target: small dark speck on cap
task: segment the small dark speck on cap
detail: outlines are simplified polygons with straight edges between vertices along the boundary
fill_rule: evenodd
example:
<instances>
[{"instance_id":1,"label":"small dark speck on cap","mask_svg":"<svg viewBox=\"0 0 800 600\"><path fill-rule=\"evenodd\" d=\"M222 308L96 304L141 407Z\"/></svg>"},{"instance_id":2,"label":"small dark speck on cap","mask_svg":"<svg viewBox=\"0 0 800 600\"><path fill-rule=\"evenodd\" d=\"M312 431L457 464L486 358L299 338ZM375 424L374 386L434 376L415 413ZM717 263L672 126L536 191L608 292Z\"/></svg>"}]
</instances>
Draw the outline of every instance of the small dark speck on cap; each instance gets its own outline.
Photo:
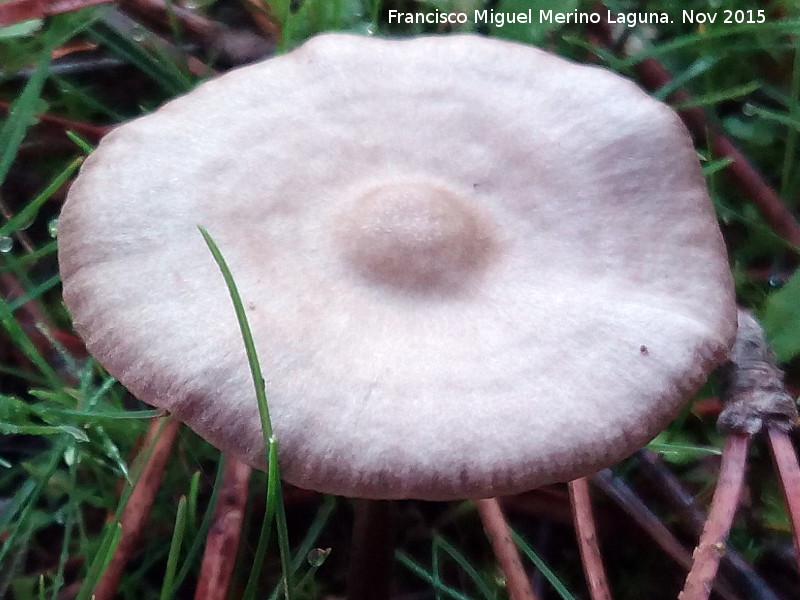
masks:
<instances>
[{"instance_id":1,"label":"small dark speck on cap","mask_svg":"<svg viewBox=\"0 0 800 600\"><path fill-rule=\"evenodd\" d=\"M639 348L640 354L644 356L648 355L649 354L649 350L647 346L643 345L642 344Z\"/></svg>"}]
</instances>

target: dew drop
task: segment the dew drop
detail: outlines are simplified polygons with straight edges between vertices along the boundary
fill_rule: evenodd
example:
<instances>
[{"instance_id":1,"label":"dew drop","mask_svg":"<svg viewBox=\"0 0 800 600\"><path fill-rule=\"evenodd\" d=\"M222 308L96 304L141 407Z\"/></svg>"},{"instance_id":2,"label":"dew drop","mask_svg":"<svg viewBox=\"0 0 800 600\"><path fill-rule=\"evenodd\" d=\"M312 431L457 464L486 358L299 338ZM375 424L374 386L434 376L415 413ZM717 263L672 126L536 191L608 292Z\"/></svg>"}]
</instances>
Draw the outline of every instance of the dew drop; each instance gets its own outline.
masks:
<instances>
[{"instance_id":1,"label":"dew drop","mask_svg":"<svg viewBox=\"0 0 800 600\"><path fill-rule=\"evenodd\" d=\"M58 219L53 217L48 223L47 227L49 235L53 238L57 238L58 232Z\"/></svg>"},{"instance_id":2,"label":"dew drop","mask_svg":"<svg viewBox=\"0 0 800 600\"><path fill-rule=\"evenodd\" d=\"M773 288L779 288L783 286L785 282L784 277L779 274L771 274L768 280L768 285Z\"/></svg>"},{"instance_id":3,"label":"dew drop","mask_svg":"<svg viewBox=\"0 0 800 600\"><path fill-rule=\"evenodd\" d=\"M183 5L186 9L193 10L197 10L202 7L202 3L200 1L196 0L184 0Z\"/></svg>"},{"instance_id":4,"label":"dew drop","mask_svg":"<svg viewBox=\"0 0 800 600\"><path fill-rule=\"evenodd\" d=\"M742 113L747 116L754 116L756 113L756 107L752 104L748 102L749 103L745 103L742 107Z\"/></svg>"},{"instance_id":5,"label":"dew drop","mask_svg":"<svg viewBox=\"0 0 800 600\"><path fill-rule=\"evenodd\" d=\"M324 563L331 551L331 548L314 548L308 552L307 559L308 563L313 567L320 567Z\"/></svg>"},{"instance_id":6,"label":"dew drop","mask_svg":"<svg viewBox=\"0 0 800 600\"><path fill-rule=\"evenodd\" d=\"M9 236L0 236L0 253L7 253L11 251L13 247L13 239Z\"/></svg>"},{"instance_id":7,"label":"dew drop","mask_svg":"<svg viewBox=\"0 0 800 600\"><path fill-rule=\"evenodd\" d=\"M130 33L133 40L137 42L143 42L147 37L145 28L139 25L135 25L131 27Z\"/></svg>"},{"instance_id":8,"label":"dew drop","mask_svg":"<svg viewBox=\"0 0 800 600\"><path fill-rule=\"evenodd\" d=\"M70 446L65 450L63 455L64 461L68 466L73 466L76 462L76 450L74 446Z\"/></svg>"}]
</instances>

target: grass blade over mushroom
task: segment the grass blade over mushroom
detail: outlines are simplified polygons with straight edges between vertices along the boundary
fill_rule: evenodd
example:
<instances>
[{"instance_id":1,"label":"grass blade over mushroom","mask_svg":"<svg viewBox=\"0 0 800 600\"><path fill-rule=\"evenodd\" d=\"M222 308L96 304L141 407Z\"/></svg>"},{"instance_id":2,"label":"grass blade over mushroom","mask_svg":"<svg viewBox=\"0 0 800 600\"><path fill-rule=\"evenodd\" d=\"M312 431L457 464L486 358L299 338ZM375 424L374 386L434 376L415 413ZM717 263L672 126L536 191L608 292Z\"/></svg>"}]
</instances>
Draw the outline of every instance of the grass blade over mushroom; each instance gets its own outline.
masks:
<instances>
[{"instance_id":1,"label":"grass blade over mushroom","mask_svg":"<svg viewBox=\"0 0 800 600\"><path fill-rule=\"evenodd\" d=\"M266 396L265 383L251 331L240 295L232 274L221 252L209 232L203 226L197 225L224 278L234 308L246 351L256 395L264 440L264 445L268 466L267 493L264 519L253 566L243 598L251 597L255 591L254 587L259 575L263 557L269 537L269 530L273 516L275 516L285 599L290 600L292 595L290 579L291 575L289 544L277 456L278 445L273 433Z\"/></svg>"}]
</instances>

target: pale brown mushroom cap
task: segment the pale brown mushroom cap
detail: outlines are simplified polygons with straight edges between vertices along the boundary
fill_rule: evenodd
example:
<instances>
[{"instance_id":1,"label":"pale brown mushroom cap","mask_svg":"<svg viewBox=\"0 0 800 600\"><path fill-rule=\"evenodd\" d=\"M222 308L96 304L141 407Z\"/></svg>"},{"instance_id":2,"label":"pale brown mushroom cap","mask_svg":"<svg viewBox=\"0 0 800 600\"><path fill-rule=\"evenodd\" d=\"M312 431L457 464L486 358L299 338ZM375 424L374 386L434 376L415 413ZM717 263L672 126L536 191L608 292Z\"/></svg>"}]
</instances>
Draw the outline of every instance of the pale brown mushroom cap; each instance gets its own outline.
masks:
<instances>
[{"instance_id":1,"label":"pale brown mushroom cap","mask_svg":"<svg viewBox=\"0 0 800 600\"><path fill-rule=\"evenodd\" d=\"M91 353L140 399L173 412L211 443L264 467L259 418L243 344L222 278L196 227L206 225L226 256L243 297L263 367L284 479L299 486L348 496L441 499L500 495L585 475L622 459L661 430L726 355L737 323L725 250L690 139L674 112L626 80L599 68L579 66L531 47L473 36L424 37L402 42L335 34L319 36L289 54L231 72L108 135L87 161L71 190L58 227L65 301Z\"/></svg>"}]
</instances>

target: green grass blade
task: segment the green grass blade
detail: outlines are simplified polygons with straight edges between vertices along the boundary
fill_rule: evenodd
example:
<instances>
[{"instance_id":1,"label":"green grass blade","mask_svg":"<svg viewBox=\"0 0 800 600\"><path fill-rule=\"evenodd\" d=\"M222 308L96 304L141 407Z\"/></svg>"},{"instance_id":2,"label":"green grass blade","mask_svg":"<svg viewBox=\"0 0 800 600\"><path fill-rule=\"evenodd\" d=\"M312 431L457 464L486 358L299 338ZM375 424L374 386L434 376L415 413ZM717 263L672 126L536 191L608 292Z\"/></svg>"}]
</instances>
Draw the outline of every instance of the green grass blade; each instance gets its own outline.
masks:
<instances>
[{"instance_id":1,"label":"green grass blade","mask_svg":"<svg viewBox=\"0 0 800 600\"><path fill-rule=\"evenodd\" d=\"M173 595L177 589L190 572L195 559L199 555L200 551L204 544L206 536L211 524L222 484L225 464L226 459L224 454L221 454L217 466L217 470L211 496L205 511L203 519L191 545L183 565L174 581L172 593Z\"/></svg>"},{"instance_id":2,"label":"green grass blade","mask_svg":"<svg viewBox=\"0 0 800 600\"><path fill-rule=\"evenodd\" d=\"M54 288L60 283L60 276L56 273L44 281L38 284L30 286L26 291L26 292L7 305L8 310L14 312L28 302L35 299L39 298L41 295Z\"/></svg>"},{"instance_id":3,"label":"green grass blade","mask_svg":"<svg viewBox=\"0 0 800 600\"><path fill-rule=\"evenodd\" d=\"M432 544L431 549L431 574L434 579L434 600L442 600L442 595L437 586L441 583L440 570L441 572L441 562L440 557L442 550L440 546L436 544Z\"/></svg>"},{"instance_id":4,"label":"green grass blade","mask_svg":"<svg viewBox=\"0 0 800 600\"><path fill-rule=\"evenodd\" d=\"M64 535L62 540L57 569L53 584L51 600L58 600L59 593L64 584L66 567L69 557L71 541L79 508L74 491L77 485L77 465L74 463L69 466L69 480L70 492L66 510L66 517L64 527Z\"/></svg>"},{"instance_id":5,"label":"green grass blade","mask_svg":"<svg viewBox=\"0 0 800 600\"><path fill-rule=\"evenodd\" d=\"M301 591L304 587L312 582L317 570L323 565L332 550L328 548L326 549L317 549L312 560L310 555L306 556L306 561L310 566L306 571L296 582L296 588Z\"/></svg>"},{"instance_id":6,"label":"green grass blade","mask_svg":"<svg viewBox=\"0 0 800 600\"><path fill-rule=\"evenodd\" d=\"M709 161L702 165L702 169L703 175L707 178L716 173L723 170L729 166L733 162L733 158L728 157L718 159Z\"/></svg>"},{"instance_id":7,"label":"green grass blade","mask_svg":"<svg viewBox=\"0 0 800 600\"><path fill-rule=\"evenodd\" d=\"M474 600L463 594L457 590L443 583L435 576L430 573L403 552L399 550L395 552L395 559L415 574L433 586L443 594L454 600Z\"/></svg>"},{"instance_id":8,"label":"green grass blade","mask_svg":"<svg viewBox=\"0 0 800 600\"><path fill-rule=\"evenodd\" d=\"M270 470L268 471L267 486L267 498L265 510L256 550L243 596L243 600L255 600L258 583L271 532L271 527L274 516L275 506L275 483ZM275 452L275 459L270 458L270 466L274 460L277 464L277 455ZM273 444L269 446L270 451L276 448Z\"/></svg>"},{"instance_id":9,"label":"green grass blade","mask_svg":"<svg viewBox=\"0 0 800 600\"><path fill-rule=\"evenodd\" d=\"M86 154L93 152L94 148L90 143L81 136L73 131L69 130L65 132L68 138L82 151Z\"/></svg>"},{"instance_id":10,"label":"green grass blade","mask_svg":"<svg viewBox=\"0 0 800 600\"><path fill-rule=\"evenodd\" d=\"M207 230L201 226L197 226L214 258L223 276L233 304L248 359L258 405L267 456L268 476L265 521L259 541L259 550L265 552L269 537L269 521L276 517L278 535L278 539L285 599L292 600L292 584L291 561L278 462L278 442L274 437L266 395L265 383L252 334L241 297L232 274L220 250ZM259 571L263 555L260 561L255 562L247 585L245 599L248 592L255 595L255 587L258 577L253 575L255 571Z\"/></svg>"},{"instance_id":11,"label":"green grass blade","mask_svg":"<svg viewBox=\"0 0 800 600\"><path fill-rule=\"evenodd\" d=\"M147 75L154 81L167 93L172 96L187 92L192 86L191 80L176 67L167 61L160 60L152 55L135 42L108 25L98 25L90 28L89 33L92 38L105 46L113 53L123 60L130 63Z\"/></svg>"},{"instance_id":12,"label":"green grass blade","mask_svg":"<svg viewBox=\"0 0 800 600\"><path fill-rule=\"evenodd\" d=\"M76 600L88 600L92 597L92 593L100 578L110 562L119 543L122 531L122 525L118 522L113 522L108 528L90 566L86 577L76 597Z\"/></svg>"},{"instance_id":13,"label":"green grass blade","mask_svg":"<svg viewBox=\"0 0 800 600\"><path fill-rule=\"evenodd\" d=\"M172 597L173 585L176 570L182 544L186 521L187 501L185 496L181 496L177 510L174 529L167 560L167 564L159 599L162 600L167 600Z\"/></svg>"},{"instance_id":14,"label":"green grass blade","mask_svg":"<svg viewBox=\"0 0 800 600\"><path fill-rule=\"evenodd\" d=\"M678 110L692 107L714 105L729 100L749 95L760 88L762 84L758 81L752 81L745 84L722 90L702 95L696 96L684 102L678 103L672 107Z\"/></svg>"},{"instance_id":15,"label":"green grass blade","mask_svg":"<svg viewBox=\"0 0 800 600\"><path fill-rule=\"evenodd\" d=\"M705 44L710 41L723 39L741 34L756 32L763 35L769 33L777 35L784 33L793 33L800 30L800 19L785 19L785 20L755 24L741 24L728 26L705 32L701 34L693 33L676 37L667 42L646 49L620 61L620 66L626 68L635 65L648 58L657 58L696 45Z\"/></svg>"},{"instance_id":16,"label":"green grass blade","mask_svg":"<svg viewBox=\"0 0 800 600\"><path fill-rule=\"evenodd\" d=\"M790 128L788 132L785 146L784 159L781 172L781 192L785 197L789 190L790 179L792 171L796 166L796 159L795 161L798 132L797 128ZM800 123L800 41L795 41L794 61L791 84L791 88L789 106L789 114L791 119Z\"/></svg>"},{"instance_id":17,"label":"green grass blade","mask_svg":"<svg viewBox=\"0 0 800 600\"><path fill-rule=\"evenodd\" d=\"M36 367L45 378L52 389L59 389L63 386L61 380L58 374L51 366L48 360L45 359L30 339L29 337L14 317L13 313L10 309L8 303L4 300L0 298L0 324L5 330L11 340L26 356Z\"/></svg>"},{"instance_id":18,"label":"green grass blade","mask_svg":"<svg viewBox=\"0 0 800 600\"><path fill-rule=\"evenodd\" d=\"M0 236L8 235L22 228L23 224L32 222L38 214L40 208L52 195L57 190L72 176L83 160L83 156L74 160L57 175L45 189L41 192L21 210L0 227Z\"/></svg>"},{"instance_id":19,"label":"green grass blade","mask_svg":"<svg viewBox=\"0 0 800 600\"><path fill-rule=\"evenodd\" d=\"M576 600L576 598L565 586L558 577L532 548L516 532L512 531L512 537L515 543L523 553L536 567L553 587L563 600Z\"/></svg>"},{"instance_id":20,"label":"green grass blade","mask_svg":"<svg viewBox=\"0 0 800 600\"><path fill-rule=\"evenodd\" d=\"M42 89L46 80L50 62L50 56L49 45L42 51L31 76L22 92L10 106L8 116L0 130L0 184L4 181L28 128L33 124Z\"/></svg>"},{"instance_id":21,"label":"green grass blade","mask_svg":"<svg viewBox=\"0 0 800 600\"><path fill-rule=\"evenodd\" d=\"M265 383L251 331L242 300L231 272L220 250L207 230L203 226L198 227L216 262L221 271L234 307L246 351L254 385L255 395L258 403L264 440L265 452L269 447L273 432L266 396Z\"/></svg>"},{"instance_id":22,"label":"green grass blade","mask_svg":"<svg viewBox=\"0 0 800 600\"><path fill-rule=\"evenodd\" d=\"M292 596L292 581L291 556L287 524L282 492L282 485L275 485L275 499L274 497L276 520L276 525L282 574L282 582L284 590L284 596L286 600L291 600ZM277 455L277 444L276 447L275 457L270 466L270 477L279 482Z\"/></svg>"},{"instance_id":23,"label":"green grass blade","mask_svg":"<svg viewBox=\"0 0 800 600\"><path fill-rule=\"evenodd\" d=\"M26 266L32 263L36 263L42 258L55 253L57 249L57 245L54 239L44 244L35 250L20 257L15 257L15 264L5 264L0 267L0 273L15 271L18 268Z\"/></svg>"},{"instance_id":24,"label":"green grass blade","mask_svg":"<svg viewBox=\"0 0 800 600\"><path fill-rule=\"evenodd\" d=\"M308 563L307 559L309 554L313 549L319 536L322 532L336 506L336 496L325 495L322 506L319 509L304 538L295 552L290 566L292 574L298 574L303 566ZM309 571L304 575L295 581L295 587L300 590L309 576ZM269 600L276 600L283 588L283 581L271 593ZM315 572L316 568L311 570Z\"/></svg>"},{"instance_id":25,"label":"green grass blade","mask_svg":"<svg viewBox=\"0 0 800 600\"><path fill-rule=\"evenodd\" d=\"M438 547L454 560L474 584L483 597L488 600L492 600L495 596L495 594L478 572L470 563L468 559L454 546L442 537L437 535L433 539L434 546Z\"/></svg>"},{"instance_id":26,"label":"green grass blade","mask_svg":"<svg viewBox=\"0 0 800 600\"><path fill-rule=\"evenodd\" d=\"M90 423L98 421L117 420L137 420L157 418L165 414L163 410L158 409L130 411L89 412L81 410L66 409L48 408L49 412L54 415L59 415L81 421Z\"/></svg>"},{"instance_id":27,"label":"green grass blade","mask_svg":"<svg viewBox=\"0 0 800 600\"><path fill-rule=\"evenodd\" d=\"M325 495L323 498L323 503L318 510L313 521L307 531L306 535L296 551L291 567L293 572L298 571L306 560L308 554L314 547L318 539L329 520L337 504L337 496Z\"/></svg>"},{"instance_id":28,"label":"green grass blade","mask_svg":"<svg viewBox=\"0 0 800 600\"><path fill-rule=\"evenodd\" d=\"M717 57L707 56L702 56L684 70L674 76L671 80L654 92L653 96L663 101L667 99L670 95L688 83L689 81L711 69L718 61Z\"/></svg>"},{"instance_id":29,"label":"green grass blade","mask_svg":"<svg viewBox=\"0 0 800 600\"><path fill-rule=\"evenodd\" d=\"M20 95L12 102L9 108L8 115L0 129L0 185L4 181L13 161L29 127L33 124L41 95L42 89L48 77L48 73L51 60L52 50L60 45L87 26L93 19L89 19L75 27L62 20L54 20L52 25L43 35L44 41L33 71Z\"/></svg>"},{"instance_id":30,"label":"green grass blade","mask_svg":"<svg viewBox=\"0 0 800 600\"><path fill-rule=\"evenodd\" d=\"M780 123L788 127L790 133L797 134L800 130L800 118L791 114L785 114L753 105L749 105L753 114L768 120Z\"/></svg>"},{"instance_id":31,"label":"green grass blade","mask_svg":"<svg viewBox=\"0 0 800 600\"><path fill-rule=\"evenodd\" d=\"M187 510L187 524L192 529L192 533L195 538L197 535L197 512L199 492L199 487L201 474L199 470L196 470L191 478L189 488Z\"/></svg>"}]
</instances>

